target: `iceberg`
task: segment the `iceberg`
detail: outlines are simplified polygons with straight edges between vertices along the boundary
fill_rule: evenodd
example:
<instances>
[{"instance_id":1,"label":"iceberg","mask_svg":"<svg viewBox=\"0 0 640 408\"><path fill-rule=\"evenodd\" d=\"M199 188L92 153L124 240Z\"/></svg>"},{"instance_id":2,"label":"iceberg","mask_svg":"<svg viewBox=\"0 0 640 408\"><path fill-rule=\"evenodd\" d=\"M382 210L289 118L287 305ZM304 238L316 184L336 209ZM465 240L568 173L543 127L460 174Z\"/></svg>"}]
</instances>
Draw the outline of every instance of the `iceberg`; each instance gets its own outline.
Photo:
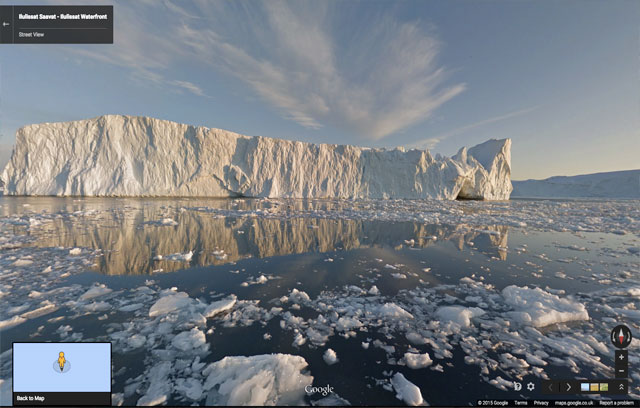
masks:
<instances>
[{"instance_id":1,"label":"iceberg","mask_svg":"<svg viewBox=\"0 0 640 408\"><path fill-rule=\"evenodd\" d=\"M508 200L512 189L510 177L510 139L491 140L471 148L463 148L453 157L432 156L428 150L417 150L368 148L345 145L315 144L256 136L251 137L223 130L198 127L145 117L108 115L86 120L28 125L18 130L11 159L0 176L6 195L85 196L161 196L380 199L457 199Z\"/></svg>"}]
</instances>

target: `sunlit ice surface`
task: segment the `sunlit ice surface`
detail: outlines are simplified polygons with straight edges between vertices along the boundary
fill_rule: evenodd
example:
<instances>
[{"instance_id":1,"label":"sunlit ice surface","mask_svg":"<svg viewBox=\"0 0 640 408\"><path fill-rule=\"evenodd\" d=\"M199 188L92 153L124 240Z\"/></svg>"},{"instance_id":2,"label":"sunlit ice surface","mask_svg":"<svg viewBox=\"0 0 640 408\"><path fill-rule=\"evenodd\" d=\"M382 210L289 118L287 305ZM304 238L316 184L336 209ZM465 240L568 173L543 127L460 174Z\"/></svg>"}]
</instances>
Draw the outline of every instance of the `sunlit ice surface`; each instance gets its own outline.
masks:
<instances>
[{"instance_id":1,"label":"sunlit ice surface","mask_svg":"<svg viewBox=\"0 0 640 408\"><path fill-rule=\"evenodd\" d=\"M150 199L0 197L0 403L7 404L11 397L11 341L110 341L113 345L113 404L151 404L321 404L396 405L426 403L434 405L466 405L485 398L543 397L539 389L514 391L513 381L539 384L545 378L613 378L613 347L608 339L611 328L622 322L636 332L640 326L640 205L634 200L517 200L498 202L382 200ZM640 398L637 343L635 338L629 348L630 398Z\"/></svg>"}]
</instances>

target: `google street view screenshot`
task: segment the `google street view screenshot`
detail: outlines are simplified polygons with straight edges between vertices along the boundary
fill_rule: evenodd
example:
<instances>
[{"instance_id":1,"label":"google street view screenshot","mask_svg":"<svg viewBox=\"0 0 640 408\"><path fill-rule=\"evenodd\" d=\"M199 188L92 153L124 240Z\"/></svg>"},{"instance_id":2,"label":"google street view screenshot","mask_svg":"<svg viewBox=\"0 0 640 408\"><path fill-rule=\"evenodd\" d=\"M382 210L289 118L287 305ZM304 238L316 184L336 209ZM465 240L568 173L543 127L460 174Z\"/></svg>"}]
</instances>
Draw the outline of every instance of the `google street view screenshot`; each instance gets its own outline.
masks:
<instances>
[{"instance_id":1,"label":"google street view screenshot","mask_svg":"<svg viewBox=\"0 0 640 408\"><path fill-rule=\"evenodd\" d=\"M640 407L640 2L636 0L154 0L28 0L0 5L0 406L237 406Z\"/></svg>"}]
</instances>

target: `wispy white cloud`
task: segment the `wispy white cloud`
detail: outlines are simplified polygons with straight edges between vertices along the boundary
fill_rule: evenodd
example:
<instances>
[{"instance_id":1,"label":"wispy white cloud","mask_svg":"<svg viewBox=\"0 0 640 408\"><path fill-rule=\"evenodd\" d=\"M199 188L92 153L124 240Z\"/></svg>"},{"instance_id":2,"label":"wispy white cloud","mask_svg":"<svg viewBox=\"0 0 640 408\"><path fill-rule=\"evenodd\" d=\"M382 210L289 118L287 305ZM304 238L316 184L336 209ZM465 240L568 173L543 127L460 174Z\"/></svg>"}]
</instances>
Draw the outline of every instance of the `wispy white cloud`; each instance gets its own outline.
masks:
<instances>
[{"instance_id":1,"label":"wispy white cloud","mask_svg":"<svg viewBox=\"0 0 640 408\"><path fill-rule=\"evenodd\" d=\"M184 78L175 78L169 72L172 65L181 58L186 58L188 54L183 51L178 42L168 37L166 28L170 26L173 16L169 13L158 13L157 6L160 2L138 0L134 2L114 2L115 15L114 22L114 45L101 47L65 47L66 51L76 55L92 59L101 63L118 66L129 70L131 79L180 92L188 92L198 96L207 96L200 86Z\"/></svg>"},{"instance_id":2,"label":"wispy white cloud","mask_svg":"<svg viewBox=\"0 0 640 408\"><path fill-rule=\"evenodd\" d=\"M436 109L465 90L465 83L447 85L448 72L437 60L442 46L431 27L423 21L400 21L387 12L375 11L360 19L345 3L270 0L266 2L224 2L196 1L187 3L166 1L162 2L129 2L118 4L114 49L99 53L82 49L75 50L85 56L131 69L134 78L158 84L163 83L180 90L204 96L202 79L174 78L181 67L200 63L226 73L244 83L262 99L275 108L285 117L309 128L331 125L367 139L379 140L429 118Z\"/></svg>"},{"instance_id":3,"label":"wispy white cloud","mask_svg":"<svg viewBox=\"0 0 640 408\"><path fill-rule=\"evenodd\" d=\"M261 4L260 8L233 10L201 6L200 14L209 16L217 23L205 26L183 25L178 29L178 37L205 61L230 73L249 85L259 96L276 107L287 117L306 127L315 128L330 124L373 140L380 139L426 119L440 106L464 90L465 84L457 84L447 87L443 86L448 72L437 64L437 58L441 45L425 24L398 21L387 15L375 15L353 33L344 32L338 37L334 29L339 25L336 16L341 10L334 10L326 2L298 3L271 1ZM227 26L224 21L242 22L242 29Z\"/></svg>"},{"instance_id":4,"label":"wispy white cloud","mask_svg":"<svg viewBox=\"0 0 640 408\"><path fill-rule=\"evenodd\" d=\"M526 114L535 110L537 106L516 111L482 120L463 126L455 128L449 131L410 144L409 147L425 149L432 149L440 142L448 138L466 133L471 130L487 125L509 119Z\"/></svg>"}]
</instances>

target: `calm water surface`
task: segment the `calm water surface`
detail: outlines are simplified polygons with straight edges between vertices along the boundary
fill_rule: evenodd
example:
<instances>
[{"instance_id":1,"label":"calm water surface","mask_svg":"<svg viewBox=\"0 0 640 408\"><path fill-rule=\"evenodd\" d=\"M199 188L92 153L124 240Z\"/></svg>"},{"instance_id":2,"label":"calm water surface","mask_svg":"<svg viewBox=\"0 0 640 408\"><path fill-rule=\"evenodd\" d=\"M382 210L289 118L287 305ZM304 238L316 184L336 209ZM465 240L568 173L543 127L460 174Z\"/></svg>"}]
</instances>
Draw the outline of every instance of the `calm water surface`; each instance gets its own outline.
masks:
<instances>
[{"instance_id":1,"label":"calm water surface","mask_svg":"<svg viewBox=\"0 0 640 408\"><path fill-rule=\"evenodd\" d=\"M375 284L382 298L400 304L416 287L441 291L441 305L479 306L460 294L460 280L466 277L482 283L489 299L511 285L537 287L587 305L590 322L569 322L538 329L544 334L562 339L562 331L572 331L577 339L585 332L605 347L589 353L606 366L612 366L613 349L608 340L608 328L621 318L636 331L639 322L634 313L613 315L592 303L602 298L589 294L608 289L636 287L638 254L626 249L637 245L638 236L595 232L584 233L532 230L505 225L430 224L411 221L317 217L320 213L348 213L355 205L366 209L367 203L321 201L115 199L0 198L0 217L14 221L4 223L5 233L21 241L19 246L5 248L1 266L10 274L14 260L31 255L39 266L48 264L46 258L75 247L90 255L85 265L62 266L70 271L47 287L75 287L80 294L99 282L114 291L104 299L109 306L93 312L77 312L78 304L59 302L56 310L0 331L0 353L9 350L13 341L62 341L72 334L84 340L108 341L132 319L132 314L114 308L132 289L147 285L155 291L172 288L208 303L234 293L239 300L254 300L265 309L282 305L277 301L295 289L306 292L312 301L327 293L341 294L352 285L367 290ZM283 353L304 356L315 385L331 384L339 396L354 404L403 405L384 385L391 372L401 372L420 389L426 402L436 405L475 403L476 399L542 397L538 390L541 374L522 366L515 372L500 361L505 352L523 359L525 344L492 338L479 328L466 334L494 342L484 353L498 364L487 376L478 365L466 363L462 335L451 334L451 357L437 358L429 344L412 347L432 357L433 365L413 371L402 364L402 356L412 346L404 335L367 325L346 337L335 333L322 347L311 344L294 345L295 331L282 328L280 315L265 321L225 327L223 320L206 322L208 351L200 354L203 362L215 362L226 356ZM146 389L145 374L157 359L150 348L115 347L113 357L113 391L125 405L135 405ZM539 349L558 359L540 368L550 378L602 378L607 370L555 347L541 345ZM498 376L507 381L535 382L536 391L503 390L488 381ZM284 310L308 320L318 317L314 306L304 305ZM635 310L639 297L618 295L617 307ZM177 392L171 392L167 403L180 405L206 402L189 400ZM25 304L11 289L1 297L11 308ZM340 363L327 366L322 356L327 347L336 351ZM373 346L363 350L362 342L371 343L377 339L395 348L394 354ZM192 253L189 260L167 260L168 255ZM134 316L143 319L150 304L145 304ZM20 282L14 273L4 282ZM632 377L632 395L640 378ZM253 283L260 275L269 278L263 283ZM7 364L0 377L7 378ZM307 403L321 397L308 396ZM13 316L6 312L0 320Z\"/></svg>"}]
</instances>

